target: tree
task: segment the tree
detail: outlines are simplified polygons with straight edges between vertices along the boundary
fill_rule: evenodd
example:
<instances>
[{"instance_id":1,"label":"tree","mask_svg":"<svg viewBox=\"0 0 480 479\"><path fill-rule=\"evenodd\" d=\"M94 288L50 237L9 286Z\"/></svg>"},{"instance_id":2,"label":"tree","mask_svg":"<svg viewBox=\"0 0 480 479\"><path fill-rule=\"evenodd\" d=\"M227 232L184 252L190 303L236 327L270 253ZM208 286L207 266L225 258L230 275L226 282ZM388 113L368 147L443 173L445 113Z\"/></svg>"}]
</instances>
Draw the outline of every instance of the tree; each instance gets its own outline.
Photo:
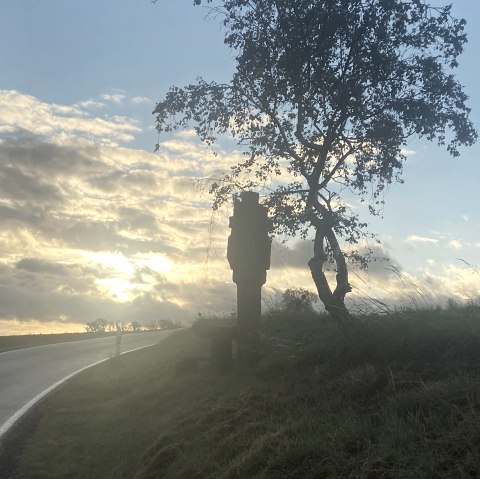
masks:
<instances>
[{"instance_id":1,"label":"tree","mask_svg":"<svg viewBox=\"0 0 480 479\"><path fill-rule=\"evenodd\" d=\"M112 321L108 321L106 325L106 326L105 330L109 332L115 332L116 330L116 324Z\"/></svg>"},{"instance_id":2,"label":"tree","mask_svg":"<svg viewBox=\"0 0 480 479\"><path fill-rule=\"evenodd\" d=\"M158 321L158 325L161 330L165 330L174 329L181 327L181 325L178 321L174 321L169 318L164 318L159 320Z\"/></svg>"},{"instance_id":3,"label":"tree","mask_svg":"<svg viewBox=\"0 0 480 479\"><path fill-rule=\"evenodd\" d=\"M105 332L108 324L109 324L107 320L103 318L97 318L96 320L91 322L87 323L86 330L88 332Z\"/></svg>"},{"instance_id":4,"label":"tree","mask_svg":"<svg viewBox=\"0 0 480 479\"><path fill-rule=\"evenodd\" d=\"M130 324L130 328L132 332L138 332L142 331L143 327L138 321L132 321Z\"/></svg>"},{"instance_id":5,"label":"tree","mask_svg":"<svg viewBox=\"0 0 480 479\"><path fill-rule=\"evenodd\" d=\"M260 189L266 196L264 202L270 209L275 232L305 237L314 232L314 254L308 264L320 298L328 311L344 326L351 319L344 299L351 290L346 261L357 261L366 267L370 255L360 255L354 248L361 238L367 236L366 224L346 205L345 196L354 193L367 203L372 214L379 214L386 185L400 180L405 156L402 149L411 137L420 137L444 145L453 157L459 156L459 147L472 145L478 136L468 116L467 96L453 74L466 41L465 20L451 17L451 7L433 7L421 0L207 0L211 13L221 17L225 44L234 52L235 70L230 83L218 83L198 78L197 82L182 88L172 87L154 109L158 133L193 127L201 140L212 147L225 135L230 134L246 157L221 178L209 179L214 210L231 199L232 194L245 189ZM336 274L331 286L325 273L330 262Z\"/></svg>"}]
</instances>

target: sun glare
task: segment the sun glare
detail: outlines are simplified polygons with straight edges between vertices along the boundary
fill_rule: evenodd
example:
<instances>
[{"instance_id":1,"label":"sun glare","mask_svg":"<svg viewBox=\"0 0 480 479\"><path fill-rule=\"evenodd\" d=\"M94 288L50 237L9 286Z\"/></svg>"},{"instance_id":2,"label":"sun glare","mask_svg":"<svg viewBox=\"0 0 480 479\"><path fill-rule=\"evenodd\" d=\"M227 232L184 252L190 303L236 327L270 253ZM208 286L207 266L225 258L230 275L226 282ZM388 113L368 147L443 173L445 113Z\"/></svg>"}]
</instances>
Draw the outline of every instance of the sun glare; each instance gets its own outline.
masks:
<instances>
[{"instance_id":1,"label":"sun glare","mask_svg":"<svg viewBox=\"0 0 480 479\"><path fill-rule=\"evenodd\" d=\"M72 322L57 320L43 322L35 319L25 320L20 320L12 318L0 319L0 336L36 334L53 334L81 332L85 332L85 325Z\"/></svg>"},{"instance_id":2,"label":"sun glare","mask_svg":"<svg viewBox=\"0 0 480 479\"><path fill-rule=\"evenodd\" d=\"M115 271L115 273L121 274L125 276L129 276L134 274L135 270L133 265L131 261L120 252L116 251L115 252L105 251L99 252L85 251L83 254L92 262Z\"/></svg>"},{"instance_id":3,"label":"sun glare","mask_svg":"<svg viewBox=\"0 0 480 479\"><path fill-rule=\"evenodd\" d=\"M152 289L156 283L155 278L155 273L164 274L172 270L174 265L165 255L149 252L151 253L138 254L130 258L117 251L113 252L107 251L97 252L85 251L83 254L89 261L102 269L100 276L95 282L103 294L118 302L127 302L132 300L140 293ZM139 283L138 273L141 274L142 279ZM146 267L150 272L144 272Z\"/></svg>"},{"instance_id":4,"label":"sun glare","mask_svg":"<svg viewBox=\"0 0 480 479\"><path fill-rule=\"evenodd\" d=\"M114 278L97 279L95 282L100 288L104 293L112 299L119 302L127 302L132 300L137 295L138 291L138 285L131 283L128 279Z\"/></svg>"},{"instance_id":5,"label":"sun glare","mask_svg":"<svg viewBox=\"0 0 480 479\"><path fill-rule=\"evenodd\" d=\"M137 255L134 258L134 262L139 265L145 266L150 269L156 272L161 273L165 273L171 271L173 267L173 263L166 257L164 255L152 253Z\"/></svg>"}]
</instances>

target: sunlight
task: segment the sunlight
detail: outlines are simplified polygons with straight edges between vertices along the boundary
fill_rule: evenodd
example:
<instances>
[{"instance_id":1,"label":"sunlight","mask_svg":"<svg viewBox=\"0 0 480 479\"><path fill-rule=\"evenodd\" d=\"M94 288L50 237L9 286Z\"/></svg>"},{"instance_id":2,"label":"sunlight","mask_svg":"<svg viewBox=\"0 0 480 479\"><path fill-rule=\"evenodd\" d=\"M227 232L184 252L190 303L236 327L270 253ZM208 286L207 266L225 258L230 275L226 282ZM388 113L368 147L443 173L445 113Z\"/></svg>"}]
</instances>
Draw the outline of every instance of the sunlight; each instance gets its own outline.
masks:
<instances>
[{"instance_id":1,"label":"sunlight","mask_svg":"<svg viewBox=\"0 0 480 479\"><path fill-rule=\"evenodd\" d=\"M98 264L111 269L120 274L127 276L133 275L135 271L131 261L120 252L116 251L113 252L109 251L96 252L88 251L84 251L83 254L91 261Z\"/></svg>"},{"instance_id":2,"label":"sunlight","mask_svg":"<svg viewBox=\"0 0 480 479\"><path fill-rule=\"evenodd\" d=\"M123 253L116 251L112 252L108 251L96 252L86 251L82 254L88 258L91 262L106 269L102 278L98 278L95 283L104 294L115 301L120 302L127 302L132 300L141 292L151 290L155 284L154 278L144 278L140 283L135 278L142 268L147 268L153 272L163 274L171 271L174 265L166 256L150 252L146 253L137 254L131 258L126 257Z\"/></svg>"},{"instance_id":3,"label":"sunlight","mask_svg":"<svg viewBox=\"0 0 480 479\"><path fill-rule=\"evenodd\" d=\"M134 256L134 260L136 264L144 266L156 272L161 273L165 273L171 271L174 265L167 257L163 255L150 252L146 254L139 254Z\"/></svg>"},{"instance_id":4,"label":"sunlight","mask_svg":"<svg viewBox=\"0 0 480 479\"><path fill-rule=\"evenodd\" d=\"M114 278L106 278L104 279L97 279L95 282L101 289L108 296L115 301L120 302L127 302L133 300L136 295L140 285L132 284L128 279Z\"/></svg>"},{"instance_id":5,"label":"sunlight","mask_svg":"<svg viewBox=\"0 0 480 479\"><path fill-rule=\"evenodd\" d=\"M58 320L40 321L36 319L27 319L21 320L14 318L4 318L0 320L0 336L35 334L56 334L66 333L85 332L85 325L73 322Z\"/></svg>"}]
</instances>

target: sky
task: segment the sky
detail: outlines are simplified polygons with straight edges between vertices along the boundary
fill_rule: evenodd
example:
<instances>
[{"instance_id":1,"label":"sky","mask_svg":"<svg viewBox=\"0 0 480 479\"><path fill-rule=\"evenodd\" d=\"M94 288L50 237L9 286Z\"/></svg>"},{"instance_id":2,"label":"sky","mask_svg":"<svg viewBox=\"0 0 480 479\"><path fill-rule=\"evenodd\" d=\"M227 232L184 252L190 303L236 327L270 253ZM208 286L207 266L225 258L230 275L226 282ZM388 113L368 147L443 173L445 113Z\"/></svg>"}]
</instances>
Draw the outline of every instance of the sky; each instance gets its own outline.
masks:
<instances>
[{"instance_id":1,"label":"sky","mask_svg":"<svg viewBox=\"0 0 480 479\"><path fill-rule=\"evenodd\" d=\"M229 314L236 308L235 288L226 257L229 208L212 214L211 199L197 180L226 170L239 159L233 150L224 149L214 158L189 130L161 137L155 132L153 110L171 86L192 83L198 77L227 82L233 70L232 53L225 48L218 19L206 17L205 7L193 7L191 0L160 0L155 4L147 0L1 0L0 5L0 297L0 335L84 330L85 324L99 317L112 321L148 323L163 318L179 319L188 325L198 314ZM448 298L458 301L476 301L480 296L480 215L478 200L480 180L479 145L461 150L461 156L453 160L445 151L425 141L412 140L407 146L408 155L402 183L388 188L381 218L368 217L356 202L351 202L382 243L374 246L377 257L390 260L374 262L367 273L352 269L349 305L354 312L403 306L426 307L444 303ZM275 237L272 248L272 264L263 293L265 308L271 307L286 288L301 287L315 290L306 262L312 255L312 242ZM480 124L479 47L480 2L476 0L452 0L454 16L466 18L469 41L456 74L470 97L471 118L478 129Z\"/></svg>"}]
</instances>

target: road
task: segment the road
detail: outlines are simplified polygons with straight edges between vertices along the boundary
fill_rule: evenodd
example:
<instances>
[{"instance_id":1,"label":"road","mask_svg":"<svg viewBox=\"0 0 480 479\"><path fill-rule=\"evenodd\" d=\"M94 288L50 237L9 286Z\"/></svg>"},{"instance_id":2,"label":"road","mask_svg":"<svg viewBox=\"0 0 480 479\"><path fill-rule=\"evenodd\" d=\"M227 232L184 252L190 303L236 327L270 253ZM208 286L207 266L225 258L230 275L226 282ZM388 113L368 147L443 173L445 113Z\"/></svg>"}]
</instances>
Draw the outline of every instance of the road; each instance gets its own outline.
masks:
<instances>
[{"instance_id":1,"label":"road","mask_svg":"<svg viewBox=\"0 0 480 479\"><path fill-rule=\"evenodd\" d=\"M174 331L159 331L153 332L122 335L121 344L117 349L115 336L33 347L0 353L0 437L31 407L51 391L80 371L113 357L117 354L122 354L158 343Z\"/></svg>"}]
</instances>

